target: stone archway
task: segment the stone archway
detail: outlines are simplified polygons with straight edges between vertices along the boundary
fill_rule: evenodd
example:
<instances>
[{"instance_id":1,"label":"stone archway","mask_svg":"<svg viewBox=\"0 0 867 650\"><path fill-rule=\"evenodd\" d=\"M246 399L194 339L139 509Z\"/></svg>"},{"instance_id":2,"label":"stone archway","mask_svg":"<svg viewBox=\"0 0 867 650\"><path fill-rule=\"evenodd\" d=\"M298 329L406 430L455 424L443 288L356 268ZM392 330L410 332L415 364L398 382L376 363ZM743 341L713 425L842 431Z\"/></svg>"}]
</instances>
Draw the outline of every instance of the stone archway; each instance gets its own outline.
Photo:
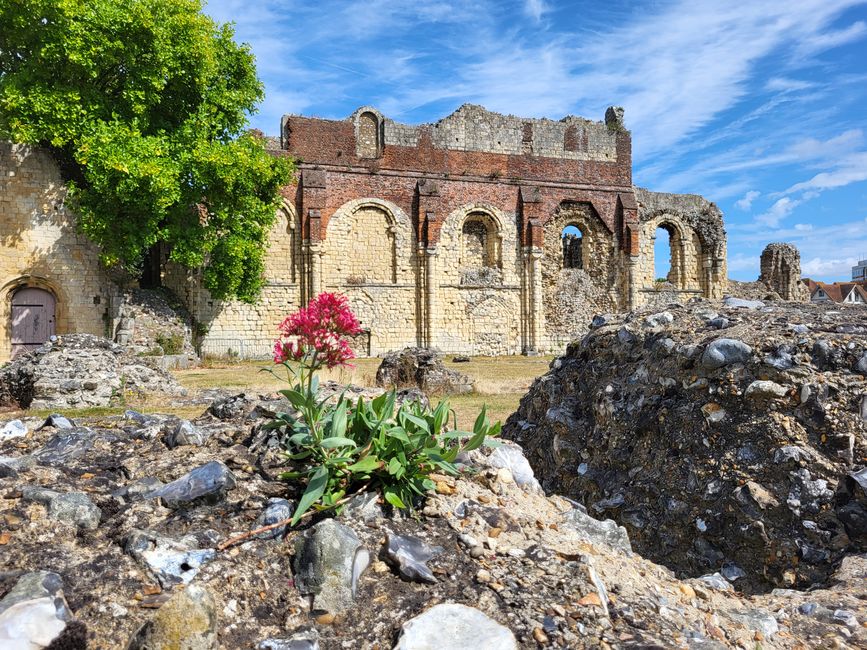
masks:
<instances>
[{"instance_id":1,"label":"stone archway","mask_svg":"<svg viewBox=\"0 0 867 650\"><path fill-rule=\"evenodd\" d=\"M15 291L12 296L10 314L12 358L40 346L56 333L56 298L50 291L36 287L26 286Z\"/></svg>"}]
</instances>

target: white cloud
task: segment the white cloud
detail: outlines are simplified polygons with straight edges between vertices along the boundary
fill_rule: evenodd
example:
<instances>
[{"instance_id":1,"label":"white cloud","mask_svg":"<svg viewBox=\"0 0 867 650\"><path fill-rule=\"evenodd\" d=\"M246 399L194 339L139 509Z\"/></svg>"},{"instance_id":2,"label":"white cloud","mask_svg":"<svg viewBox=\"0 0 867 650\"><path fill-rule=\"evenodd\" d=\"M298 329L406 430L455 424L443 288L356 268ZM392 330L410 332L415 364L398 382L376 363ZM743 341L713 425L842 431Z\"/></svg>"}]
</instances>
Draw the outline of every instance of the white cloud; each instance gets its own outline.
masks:
<instances>
[{"instance_id":1,"label":"white cloud","mask_svg":"<svg viewBox=\"0 0 867 650\"><path fill-rule=\"evenodd\" d=\"M793 226L796 231L803 232L808 232L813 230L813 224L808 224L798 223Z\"/></svg>"},{"instance_id":2,"label":"white cloud","mask_svg":"<svg viewBox=\"0 0 867 650\"><path fill-rule=\"evenodd\" d=\"M816 87L814 83L802 80L783 77L773 77L766 82L765 87L766 90L777 92L789 92Z\"/></svg>"},{"instance_id":3,"label":"white cloud","mask_svg":"<svg viewBox=\"0 0 867 650\"><path fill-rule=\"evenodd\" d=\"M867 180L867 151L860 151L844 156L835 163L833 170L818 173L809 180L794 184L784 192L788 194L810 190L818 191L842 187L853 183Z\"/></svg>"},{"instance_id":4,"label":"white cloud","mask_svg":"<svg viewBox=\"0 0 867 650\"><path fill-rule=\"evenodd\" d=\"M857 265L857 258L853 257L849 257L841 259L836 258L827 259L818 257L814 257L802 263L802 275L806 277L830 277L839 281L843 281L851 279L851 267Z\"/></svg>"},{"instance_id":5,"label":"white cloud","mask_svg":"<svg viewBox=\"0 0 867 650\"><path fill-rule=\"evenodd\" d=\"M750 210L752 204L754 200L758 198L762 194L758 191L754 190L750 190L739 200L734 204L740 209L746 211Z\"/></svg>"},{"instance_id":6,"label":"white cloud","mask_svg":"<svg viewBox=\"0 0 867 650\"><path fill-rule=\"evenodd\" d=\"M544 13L549 12L549 8L544 0L525 0L524 5L524 9L525 13L537 21L540 21Z\"/></svg>"},{"instance_id":7,"label":"white cloud","mask_svg":"<svg viewBox=\"0 0 867 650\"><path fill-rule=\"evenodd\" d=\"M777 200L765 213L761 214L755 218L755 222L767 226L775 227L797 207L802 201L788 197L784 197Z\"/></svg>"}]
</instances>

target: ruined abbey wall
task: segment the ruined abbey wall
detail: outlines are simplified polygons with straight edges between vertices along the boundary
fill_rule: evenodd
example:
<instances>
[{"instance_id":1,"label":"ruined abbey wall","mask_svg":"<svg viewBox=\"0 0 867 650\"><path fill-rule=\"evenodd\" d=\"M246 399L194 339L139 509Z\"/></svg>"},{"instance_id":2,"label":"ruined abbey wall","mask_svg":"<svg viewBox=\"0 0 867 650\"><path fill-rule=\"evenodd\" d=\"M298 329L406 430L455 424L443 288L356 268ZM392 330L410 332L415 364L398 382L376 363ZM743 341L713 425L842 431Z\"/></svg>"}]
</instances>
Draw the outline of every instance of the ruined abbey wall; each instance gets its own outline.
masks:
<instances>
[{"instance_id":1,"label":"ruined abbey wall","mask_svg":"<svg viewBox=\"0 0 867 650\"><path fill-rule=\"evenodd\" d=\"M102 270L98 262L98 251L88 240L76 232L73 218L65 204L66 190L56 164L49 153L40 149L0 142L0 362L12 355L13 325L12 303L16 292L28 288L39 289L53 296L53 314L48 309L42 317L54 318L50 328L59 335L71 332L82 332L104 335L111 331L117 307L118 290Z\"/></svg>"},{"instance_id":2,"label":"ruined abbey wall","mask_svg":"<svg viewBox=\"0 0 867 650\"><path fill-rule=\"evenodd\" d=\"M693 296L721 297L725 280L725 238L720 211L700 197L656 194L632 187L631 135L623 126L621 110L609 108L604 121L596 122L570 116L558 121L501 115L467 104L436 124L402 125L365 106L343 121L286 116L274 155L295 157L299 171L293 184L283 189L284 200L271 234L262 297L254 305L214 300L203 288L197 273L170 264L164 252L162 282L185 302L194 320L201 353L261 358L269 354L278 323L322 290L346 293L365 330L353 343L359 355L378 355L403 346L428 346L452 353L484 355L558 351L584 331L594 313L625 310L660 298L653 290L653 238L659 226L671 232L674 260L669 289L676 300ZM64 250L78 256L84 272L66 280L63 259L49 274L65 311L101 293L80 284L102 282L94 251L73 232L71 216L62 211ZM46 161L45 174L33 181L33 191L62 190L55 169ZM105 310L83 309L78 329L100 330ZM35 222L22 230L39 230ZM74 298L59 295L73 290Z\"/></svg>"}]
</instances>

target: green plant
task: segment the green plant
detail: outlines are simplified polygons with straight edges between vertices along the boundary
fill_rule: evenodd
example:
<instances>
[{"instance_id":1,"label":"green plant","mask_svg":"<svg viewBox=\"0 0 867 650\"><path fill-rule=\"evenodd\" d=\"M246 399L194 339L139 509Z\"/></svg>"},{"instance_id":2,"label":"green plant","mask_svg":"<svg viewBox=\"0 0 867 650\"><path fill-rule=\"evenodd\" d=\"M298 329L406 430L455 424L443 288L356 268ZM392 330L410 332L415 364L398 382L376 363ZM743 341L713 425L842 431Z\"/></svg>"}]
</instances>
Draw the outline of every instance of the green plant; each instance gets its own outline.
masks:
<instances>
[{"instance_id":1,"label":"green plant","mask_svg":"<svg viewBox=\"0 0 867 650\"><path fill-rule=\"evenodd\" d=\"M460 453L477 449L499 433L501 424L490 425L484 407L476 420L472 434L457 430L445 431L451 411L447 400L442 400L434 410L417 402L405 402L396 409L396 392L392 390L366 403L362 397L354 404L342 395L333 406L317 396L317 382L315 376L309 391L300 384L281 392L299 414L280 413L268 427L285 429L284 441L287 457L299 465L299 469L282 473L281 478L294 480L305 478L307 486L295 512L293 524L311 507L323 510L339 506L346 495L370 486L381 491L386 501L396 508L412 508L417 499L435 486L429 475L436 470L453 476L459 472L454 462Z\"/></svg>"},{"instance_id":2,"label":"green plant","mask_svg":"<svg viewBox=\"0 0 867 650\"><path fill-rule=\"evenodd\" d=\"M182 353L184 345L184 338L183 334L177 333L168 334L164 333L158 333L155 338L155 342L161 347L164 355L174 355Z\"/></svg>"},{"instance_id":3,"label":"green plant","mask_svg":"<svg viewBox=\"0 0 867 650\"><path fill-rule=\"evenodd\" d=\"M280 476L287 480L307 479L306 487L292 518L293 526L311 508L323 510L339 507L349 495L369 487L379 489L388 503L397 508L412 508L418 498L435 485L429 475L435 470L454 475L459 471L454 462L460 453L477 449L499 433L501 425L488 422L484 406L476 420L472 433L458 431L456 420L452 431L446 431L446 425L451 412L447 400L442 400L434 410L415 402L401 404L396 410L397 394L392 390L368 402L361 398L354 403L341 394L334 405L319 395L317 369L345 365L354 355L345 337L357 334L361 329L344 295L320 294L305 308L288 317L280 326L281 339L276 342L274 360L286 369L290 387L279 392L291 403L292 411L280 413L266 426L271 430L281 430L286 456L296 467Z\"/></svg>"}]
</instances>

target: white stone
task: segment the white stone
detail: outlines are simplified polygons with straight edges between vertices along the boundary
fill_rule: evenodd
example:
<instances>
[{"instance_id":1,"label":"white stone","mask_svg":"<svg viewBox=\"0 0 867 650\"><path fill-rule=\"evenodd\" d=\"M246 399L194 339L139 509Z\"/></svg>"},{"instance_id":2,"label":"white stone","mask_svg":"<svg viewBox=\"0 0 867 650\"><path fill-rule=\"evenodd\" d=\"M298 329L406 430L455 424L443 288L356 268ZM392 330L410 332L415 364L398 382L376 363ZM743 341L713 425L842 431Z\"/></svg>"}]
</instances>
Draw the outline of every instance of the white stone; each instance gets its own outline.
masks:
<instances>
[{"instance_id":1,"label":"white stone","mask_svg":"<svg viewBox=\"0 0 867 650\"><path fill-rule=\"evenodd\" d=\"M516 639L510 630L493 620L477 609L459 604L439 604L403 624L401 637L393 650L465 650L469 648L473 650L517 650L518 646Z\"/></svg>"}]
</instances>

